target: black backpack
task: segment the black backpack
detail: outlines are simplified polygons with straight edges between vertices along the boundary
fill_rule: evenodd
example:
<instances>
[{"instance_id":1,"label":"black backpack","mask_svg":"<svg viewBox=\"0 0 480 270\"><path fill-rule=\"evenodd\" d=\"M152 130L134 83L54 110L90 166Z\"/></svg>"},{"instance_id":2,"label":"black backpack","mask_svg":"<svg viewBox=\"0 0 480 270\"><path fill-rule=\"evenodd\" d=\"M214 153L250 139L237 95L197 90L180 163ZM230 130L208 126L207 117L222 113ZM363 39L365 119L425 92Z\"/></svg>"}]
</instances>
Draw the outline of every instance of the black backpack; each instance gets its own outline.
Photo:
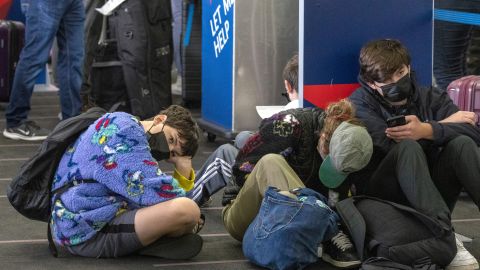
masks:
<instances>
[{"instance_id":1,"label":"black backpack","mask_svg":"<svg viewBox=\"0 0 480 270\"><path fill-rule=\"evenodd\" d=\"M94 107L79 115L60 122L53 130L43 142L35 154L27 161L23 164L18 173L13 179L7 189L7 196L12 206L19 212L27 218L47 222L49 222L51 211L51 200L52 196L51 187L57 168L61 158L69 145L75 141L79 135L106 112L103 108ZM63 190L69 187L62 187Z\"/></svg>"},{"instance_id":2,"label":"black backpack","mask_svg":"<svg viewBox=\"0 0 480 270\"><path fill-rule=\"evenodd\" d=\"M419 212L412 208L376 198L364 196L355 196L336 203L336 209L349 231L358 253L362 261L370 257L383 257L398 263L411 266L430 259L431 265L445 266L450 263L456 254L456 248L455 235L451 226L442 224L437 220Z\"/></svg>"},{"instance_id":3,"label":"black backpack","mask_svg":"<svg viewBox=\"0 0 480 270\"><path fill-rule=\"evenodd\" d=\"M415 265L410 266L398 263L382 257L371 257L364 261L359 269L360 270L439 270L443 269L436 265L431 263L429 259L425 260L418 261Z\"/></svg>"}]
</instances>

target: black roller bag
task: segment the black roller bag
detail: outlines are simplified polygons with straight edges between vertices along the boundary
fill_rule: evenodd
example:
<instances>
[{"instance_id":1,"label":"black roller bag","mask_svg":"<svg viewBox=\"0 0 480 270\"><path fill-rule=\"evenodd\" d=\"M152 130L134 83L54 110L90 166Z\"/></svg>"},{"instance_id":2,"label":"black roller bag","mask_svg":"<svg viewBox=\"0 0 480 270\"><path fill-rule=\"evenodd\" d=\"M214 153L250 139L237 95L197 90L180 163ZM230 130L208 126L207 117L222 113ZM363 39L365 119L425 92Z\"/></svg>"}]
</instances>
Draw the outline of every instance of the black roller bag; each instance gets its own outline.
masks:
<instances>
[{"instance_id":1,"label":"black roller bag","mask_svg":"<svg viewBox=\"0 0 480 270\"><path fill-rule=\"evenodd\" d=\"M24 45L25 28L23 23L15 21L0 20L0 91L0 102L8 102L13 82L15 69L19 60L20 53Z\"/></svg>"},{"instance_id":2,"label":"black roller bag","mask_svg":"<svg viewBox=\"0 0 480 270\"><path fill-rule=\"evenodd\" d=\"M131 111L135 115L143 119L152 117L172 104L171 83L171 73L173 44L170 0L141 0L133 1L129 0L120 5L109 18L109 24L117 41L118 51L118 56L122 64L123 70Z\"/></svg>"}]
</instances>

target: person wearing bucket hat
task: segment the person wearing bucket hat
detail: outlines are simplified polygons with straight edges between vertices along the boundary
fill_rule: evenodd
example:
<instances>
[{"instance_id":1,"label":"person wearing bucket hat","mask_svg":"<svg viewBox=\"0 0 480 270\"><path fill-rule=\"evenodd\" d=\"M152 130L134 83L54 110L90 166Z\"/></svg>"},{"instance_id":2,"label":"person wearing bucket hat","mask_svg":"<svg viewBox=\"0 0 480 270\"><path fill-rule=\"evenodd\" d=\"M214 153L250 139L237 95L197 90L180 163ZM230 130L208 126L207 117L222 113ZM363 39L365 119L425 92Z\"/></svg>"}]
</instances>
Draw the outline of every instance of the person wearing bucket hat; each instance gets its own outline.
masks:
<instances>
[{"instance_id":1,"label":"person wearing bucket hat","mask_svg":"<svg viewBox=\"0 0 480 270\"><path fill-rule=\"evenodd\" d=\"M323 161L319 170L319 178L324 185L329 188L336 188L341 185L350 173L358 171L366 166L370 160L373 150L373 145L372 140L366 129L366 128L346 122L343 122L337 127L332 136L329 147L329 153Z\"/></svg>"},{"instance_id":2,"label":"person wearing bucket hat","mask_svg":"<svg viewBox=\"0 0 480 270\"><path fill-rule=\"evenodd\" d=\"M232 169L233 175L233 180L224 190L222 203L225 207L223 211L223 218L225 227L232 237L241 241L247 228L258 213L264 193L268 186L274 186L281 190L288 190L301 187L308 187L322 194L328 194L330 188L321 182L318 173L324 157L330 155L341 164L335 169L343 174L353 174L367 164L370 157L372 144L369 134L359 121L354 117L355 113L352 104L347 100L342 100L329 105L325 111L319 108L305 108L293 109L281 112L263 120L258 131L250 137L235 159L235 163ZM340 231L331 239L325 239L322 259L338 267L353 267L361 263L348 236ZM348 177L343 177L342 181L336 180L334 189L341 192L342 196L346 197L350 188ZM336 147L343 142L347 147L341 151L335 152L332 147ZM342 162L340 155L345 155ZM334 132L339 128L339 133Z\"/></svg>"}]
</instances>

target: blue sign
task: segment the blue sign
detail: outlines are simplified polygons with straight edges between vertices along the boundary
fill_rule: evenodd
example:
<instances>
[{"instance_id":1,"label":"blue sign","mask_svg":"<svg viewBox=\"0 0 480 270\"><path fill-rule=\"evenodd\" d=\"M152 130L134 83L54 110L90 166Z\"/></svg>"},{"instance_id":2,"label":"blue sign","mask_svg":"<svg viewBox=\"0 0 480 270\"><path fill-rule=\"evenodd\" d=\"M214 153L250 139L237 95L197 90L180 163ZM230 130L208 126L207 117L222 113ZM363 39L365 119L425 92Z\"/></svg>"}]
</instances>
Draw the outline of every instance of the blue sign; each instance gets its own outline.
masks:
<instances>
[{"instance_id":1,"label":"blue sign","mask_svg":"<svg viewBox=\"0 0 480 270\"><path fill-rule=\"evenodd\" d=\"M234 19L234 0L203 0L202 3L202 118L208 121L218 125L228 130L232 130L233 83L233 46L234 38L233 33Z\"/></svg>"}]
</instances>

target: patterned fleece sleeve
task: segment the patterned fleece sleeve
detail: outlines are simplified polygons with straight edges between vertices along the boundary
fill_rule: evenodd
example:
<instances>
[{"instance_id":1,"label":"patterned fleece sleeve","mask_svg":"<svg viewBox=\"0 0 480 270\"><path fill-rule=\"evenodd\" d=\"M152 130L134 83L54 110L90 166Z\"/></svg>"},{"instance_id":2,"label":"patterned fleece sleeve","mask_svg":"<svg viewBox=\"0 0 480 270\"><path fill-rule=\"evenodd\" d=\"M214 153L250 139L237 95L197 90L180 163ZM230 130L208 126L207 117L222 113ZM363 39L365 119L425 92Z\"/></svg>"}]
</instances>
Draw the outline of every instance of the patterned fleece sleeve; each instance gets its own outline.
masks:
<instances>
[{"instance_id":1,"label":"patterned fleece sleeve","mask_svg":"<svg viewBox=\"0 0 480 270\"><path fill-rule=\"evenodd\" d=\"M185 192L176 179L171 176L161 172L156 161L151 155L145 133L138 120L130 116L128 120L124 114L117 118L118 114L107 114L98 122L90 139L90 142L93 148L101 149L101 151L93 151L100 154L93 155L89 157L90 161L95 163L98 167L94 174L94 179L105 185L113 192L140 206L148 206L178 197L185 197Z\"/></svg>"}]
</instances>

